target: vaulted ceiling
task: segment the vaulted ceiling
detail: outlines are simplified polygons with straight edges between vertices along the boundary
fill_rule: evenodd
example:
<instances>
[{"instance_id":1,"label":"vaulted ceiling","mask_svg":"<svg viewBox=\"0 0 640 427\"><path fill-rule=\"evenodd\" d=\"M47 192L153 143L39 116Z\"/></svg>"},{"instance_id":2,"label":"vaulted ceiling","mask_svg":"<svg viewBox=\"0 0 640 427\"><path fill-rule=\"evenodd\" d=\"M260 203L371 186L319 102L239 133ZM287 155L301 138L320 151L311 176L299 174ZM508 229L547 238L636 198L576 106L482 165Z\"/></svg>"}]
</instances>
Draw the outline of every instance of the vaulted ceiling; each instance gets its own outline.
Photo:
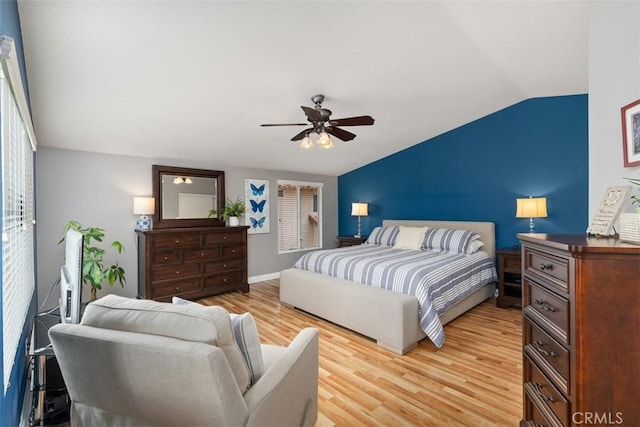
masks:
<instances>
[{"instance_id":1,"label":"vaulted ceiling","mask_svg":"<svg viewBox=\"0 0 640 427\"><path fill-rule=\"evenodd\" d=\"M265 1L161 0L18 0L31 104L38 142L42 146L156 158L204 161L219 165L339 175L528 98L588 93L587 65L589 2L575 1L381 1ZM299 106L312 106L311 95L325 94L324 107L333 111L332 119L369 114L376 119L373 126L344 128L358 135L352 143L335 140L334 149L302 149L289 140L304 127L259 127L261 123L305 123L305 116Z\"/></svg>"}]
</instances>

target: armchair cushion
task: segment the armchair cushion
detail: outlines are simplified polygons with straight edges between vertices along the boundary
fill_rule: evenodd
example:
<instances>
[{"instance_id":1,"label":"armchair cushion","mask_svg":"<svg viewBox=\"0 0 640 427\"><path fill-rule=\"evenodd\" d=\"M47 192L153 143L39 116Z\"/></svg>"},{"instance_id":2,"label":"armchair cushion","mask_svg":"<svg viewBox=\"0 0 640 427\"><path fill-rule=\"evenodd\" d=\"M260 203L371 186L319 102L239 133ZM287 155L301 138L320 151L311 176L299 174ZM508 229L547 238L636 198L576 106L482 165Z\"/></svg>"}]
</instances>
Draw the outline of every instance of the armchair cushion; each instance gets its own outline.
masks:
<instances>
[{"instance_id":1,"label":"armchair cushion","mask_svg":"<svg viewBox=\"0 0 640 427\"><path fill-rule=\"evenodd\" d=\"M235 341L229 313L223 308L218 306L186 305L169 304L148 300L139 300L121 297L114 295L107 295L88 305L80 324L93 327L161 336L194 342L199 342L219 347L225 355L242 393L246 391L250 383L249 371L239 348Z\"/></svg>"}]
</instances>

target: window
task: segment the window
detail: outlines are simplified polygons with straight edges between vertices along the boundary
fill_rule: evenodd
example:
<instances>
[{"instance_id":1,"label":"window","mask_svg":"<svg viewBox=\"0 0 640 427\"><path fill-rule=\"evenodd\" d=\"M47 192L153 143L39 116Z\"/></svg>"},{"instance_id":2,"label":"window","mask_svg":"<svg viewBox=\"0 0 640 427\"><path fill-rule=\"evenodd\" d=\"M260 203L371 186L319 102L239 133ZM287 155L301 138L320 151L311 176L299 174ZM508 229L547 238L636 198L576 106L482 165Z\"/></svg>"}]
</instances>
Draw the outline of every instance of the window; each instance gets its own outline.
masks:
<instances>
[{"instance_id":1,"label":"window","mask_svg":"<svg viewBox=\"0 0 640 427\"><path fill-rule=\"evenodd\" d=\"M34 154L36 144L15 54L15 48L11 39L6 37L1 37L0 55L3 61L0 71L0 135L1 143L0 160L1 178L2 236L1 252L2 280L1 292L2 306L2 348L4 383L4 392L9 388L9 380L35 287L34 242L34 187L33 176Z\"/></svg>"},{"instance_id":2,"label":"window","mask_svg":"<svg viewBox=\"0 0 640 427\"><path fill-rule=\"evenodd\" d=\"M316 183L278 180L278 249L279 253L320 248L322 244L321 239L321 226L322 222L321 205L321 197L322 183Z\"/></svg>"}]
</instances>

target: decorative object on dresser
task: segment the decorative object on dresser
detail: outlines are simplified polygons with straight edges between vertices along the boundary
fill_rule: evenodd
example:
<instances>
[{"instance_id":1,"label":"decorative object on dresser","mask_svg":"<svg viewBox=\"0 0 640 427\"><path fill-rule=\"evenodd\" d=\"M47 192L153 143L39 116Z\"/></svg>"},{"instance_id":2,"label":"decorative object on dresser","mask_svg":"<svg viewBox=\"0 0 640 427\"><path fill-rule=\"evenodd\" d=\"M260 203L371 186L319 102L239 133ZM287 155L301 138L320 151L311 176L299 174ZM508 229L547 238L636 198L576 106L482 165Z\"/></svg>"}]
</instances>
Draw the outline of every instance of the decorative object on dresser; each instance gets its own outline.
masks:
<instances>
[{"instance_id":1,"label":"decorative object on dresser","mask_svg":"<svg viewBox=\"0 0 640 427\"><path fill-rule=\"evenodd\" d=\"M622 130L623 138L624 167L640 166L640 99L639 99L621 108Z\"/></svg>"},{"instance_id":2,"label":"decorative object on dresser","mask_svg":"<svg viewBox=\"0 0 640 427\"><path fill-rule=\"evenodd\" d=\"M357 216L357 233L353 236L357 238L363 237L361 235L361 216L368 216L368 203L357 202L359 203L352 203L352 211L351 216Z\"/></svg>"},{"instance_id":3,"label":"decorative object on dresser","mask_svg":"<svg viewBox=\"0 0 640 427\"><path fill-rule=\"evenodd\" d=\"M513 305L520 307L522 306L522 286L521 263L521 253L519 249L509 248L501 248L496 251L498 258L498 296L496 300L496 305L502 308L506 308Z\"/></svg>"},{"instance_id":4,"label":"decorative object on dresser","mask_svg":"<svg viewBox=\"0 0 640 427\"><path fill-rule=\"evenodd\" d=\"M638 394L640 387L640 335L638 331L640 319L640 248L613 238L598 238L579 235L542 235L519 234L523 249L523 336L524 394L522 426L546 425L551 426L571 426L585 424L586 417L601 420L594 424L620 424L634 426L640 425L640 401Z\"/></svg>"},{"instance_id":5,"label":"decorative object on dresser","mask_svg":"<svg viewBox=\"0 0 640 427\"><path fill-rule=\"evenodd\" d=\"M518 198L516 208L516 218L529 218L529 225L530 233L535 234L535 227L534 218L545 218L549 215L547 214L546 197L541 197L535 198L531 196L528 198Z\"/></svg>"},{"instance_id":6,"label":"decorative object on dresser","mask_svg":"<svg viewBox=\"0 0 640 427\"><path fill-rule=\"evenodd\" d=\"M155 212L155 199L152 197L133 197L133 214L139 215L136 224L136 230L146 231L152 229L152 218L148 215L153 215Z\"/></svg>"},{"instance_id":7,"label":"decorative object on dresser","mask_svg":"<svg viewBox=\"0 0 640 427\"><path fill-rule=\"evenodd\" d=\"M631 195L632 205L636 206L636 213L624 213L620 214L620 239L627 242L640 244L640 198L635 195ZM634 178L625 178L631 183L640 187L640 179Z\"/></svg>"},{"instance_id":8,"label":"decorative object on dresser","mask_svg":"<svg viewBox=\"0 0 640 427\"><path fill-rule=\"evenodd\" d=\"M338 247L345 247L359 245L363 244L366 240L366 237L362 237L342 236L337 236L338 243Z\"/></svg>"},{"instance_id":9,"label":"decorative object on dresser","mask_svg":"<svg viewBox=\"0 0 640 427\"><path fill-rule=\"evenodd\" d=\"M632 187L631 186L615 186L607 188L602 200L587 230L587 235L604 236L610 236L615 235L614 225L623 207L623 205Z\"/></svg>"},{"instance_id":10,"label":"decorative object on dresser","mask_svg":"<svg viewBox=\"0 0 640 427\"><path fill-rule=\"evenodd\" d=\"M152 165L152 171L153 193L156 203L153 219L154 227L159 229L180 227L219 226L224 226L224 222L216 215L210 216L210 211L222 212L225 201L225 184L223 171L185 168L157 165Z\"/></svg>"},{"instance_id":11,"label":"decorative object on dresser","mask_svg":"<svg viewBox=\"0 0 640 427\"><path fill-rule=\"evenodd\" d=\"M186 299L195 299L236 290L248 293L249 289L247 281L247 226L236 227L205 227L162 229L143 232L138 230L138 297L162 301L170 301L172 296L179 296Z\"/></svg>"}]
</instances>

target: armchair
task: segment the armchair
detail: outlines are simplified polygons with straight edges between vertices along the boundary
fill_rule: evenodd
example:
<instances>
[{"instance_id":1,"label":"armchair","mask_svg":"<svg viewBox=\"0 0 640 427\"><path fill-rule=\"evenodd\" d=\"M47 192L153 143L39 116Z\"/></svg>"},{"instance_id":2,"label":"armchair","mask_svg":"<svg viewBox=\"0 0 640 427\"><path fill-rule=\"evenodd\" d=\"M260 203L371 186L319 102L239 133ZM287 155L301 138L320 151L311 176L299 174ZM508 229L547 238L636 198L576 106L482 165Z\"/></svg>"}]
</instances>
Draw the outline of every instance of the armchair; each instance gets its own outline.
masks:
<instances>
[{"instance_id":1,"label":"armchair","mask_svg":"<svg viewBox=\"0 0 640 427\"><path fill-rule=\"evenodd\" d=\"M50 329L49 335L71 399L71 425L76 426L108 425L129 426L189 425L195 426L312 426L317 418L318 378L318 331L314 328L303 328L287 347L262 344L264 374L249 388L247 368L234 340L228 313L220 307L182 306L143 300L136 300L109 295L89 305L80 325L58 324Z\"/></svg>"}]
</instances>

